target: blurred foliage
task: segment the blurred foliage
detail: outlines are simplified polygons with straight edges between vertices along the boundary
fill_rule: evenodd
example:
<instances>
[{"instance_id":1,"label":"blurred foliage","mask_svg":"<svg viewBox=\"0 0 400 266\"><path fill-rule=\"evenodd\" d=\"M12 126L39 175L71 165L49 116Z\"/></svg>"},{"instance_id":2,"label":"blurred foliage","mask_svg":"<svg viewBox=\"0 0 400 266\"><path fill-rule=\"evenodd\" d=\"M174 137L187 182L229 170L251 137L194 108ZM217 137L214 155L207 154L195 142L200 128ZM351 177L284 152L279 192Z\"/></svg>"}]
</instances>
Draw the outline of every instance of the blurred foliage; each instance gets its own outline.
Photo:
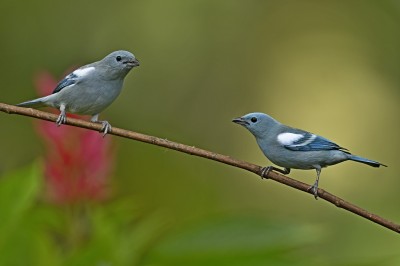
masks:
<instances>
[{"instance_id":1,"label":"blurred foliage","mask_svg":"<svg viewBox=\"0 0 400 266\"><path fill-rule=\"evenodd\" d=\"M129 203L122 201L112 202L102 207L94 205L90 206L78 205L65 206L66 210L62 211L55 206L50 206L40 200L40 188L43 184L42 174L37 164L4 177L0 181L0 207L3 216L0 222L0 265L138 265L137 263L165 227L165 223L156 214L140 217L138 210ZM21 197L15 198L16 194Z\"/></svg>"},{"instance_id":2,"label":"blurred foliage","mask_svg":"<svg viewBox=\"0 0 400 266\"><path fill-rule=\"evenodd\" d=\"M315 231L310 228L276 225L258 219L250 218L210 219L195 227L175 232L172 236L161 239L169 227L162 214L141 215L139 210L126 201L116 201L100 206L93 203L89 206L80 204L64 206L67 210L62 212L54 206L50 206L40 199L40 190L43 180L39 165L36 163L30 167L10 174L0 179L0 206L3 218L0 222L0 265L161 265L223 265L264 265L268 262L278 265L283 262L297 265L296 260L289 255L297 248L314 241Z\"/></svg>"},{"instance_id":3,"label":"blurred foliage","mask_svg":"<svg viewBox=\"0 0 400 266\"><path fill-rule=\"evenodd\" d=\"M316 231L317 228L307 228L300 226L294 226L289 224L283 225L272 224L265 220L246 217L227 217L223 219L214 219L195 226L190 227L180 231L174 232L173 236L168 238L153 250L151 250L145 264L154 265L264 265L268 264L275 265L302 265L302 262L296 260L294 256L298 249L315 241Z\"/></svg>"},{"instance_id":4,"label":"blurred foliage","mask_svg":"<svg viewBox=\"0 0 400 266\"><path fill-rule=\"evenodd\" d=\"M360 155L389 165L388 169L375 169L349 162L322 170L320 187L388 219L400 222L398 189L400 185L398 157L400 128L400 74L400 3L394 0L366 1L271 0L229 1L218 0L80 1L45 1L25 2L4 0L0 2L1 65L2 87L1 102L15 103L36 97L33 81L36 74L44 70L59 78L70 68L99 59L112 50L125 49L132 51L142 64L128 75L121 97L101 115L114 125L208 149L262 165L268 164L249 133L230 122L232 118L253 111L267 112L282 122L320 134ZM312 265L398 265L400 261L398 235L353 215L336 209L322 201L234 168L145 144L115 138L117 159L112 181L113 196L106 202L90 203L69 207L51 206L40 198L44 185L40 168L14 171L44 156L45 149L35 133L30 119L1 114L1 128L0 179L1 218L0 265L27 265L87 265L95 261L100 265L161 265L206 263L220 265L261 263ZM293 171L289 176L310 183L314 182L314 171ZM253 250L240 246L240 242L256 245ZM265 242L253 236L255 231L266 237ZM309 240L303 233L313 231ZM275 247L268 240L276 241Z\"/></svg>"}]
</instances>

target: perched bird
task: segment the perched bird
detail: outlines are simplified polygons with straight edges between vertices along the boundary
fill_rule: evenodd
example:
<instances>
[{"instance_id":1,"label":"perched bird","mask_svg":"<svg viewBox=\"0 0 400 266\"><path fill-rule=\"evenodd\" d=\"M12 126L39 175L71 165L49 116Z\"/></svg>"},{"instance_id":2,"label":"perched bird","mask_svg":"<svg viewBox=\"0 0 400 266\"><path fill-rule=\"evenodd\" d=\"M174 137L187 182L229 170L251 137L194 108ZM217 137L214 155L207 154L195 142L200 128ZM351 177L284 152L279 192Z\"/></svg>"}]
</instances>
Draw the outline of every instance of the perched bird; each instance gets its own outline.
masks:
<instances>
[{"instance_id":1,"label":"perched bird","mask_svg":"<svg viewBox=\"0 0 400 266\"><path fill-rule=\"evenodd\" d=\"M122 88L124 79L131 69L139 65L139 62L131 52L121 50L112 52L101 60L81 67L72 72L59 82L51 95L17 104L17 106L38 108L47 106L57 108L61 112L56 122L58 126L66 122L66 112L85 115L91 115L91 121L94 122L102 123L102 127L101 131L105 136L111 129L111 125L106 121L102 121L98 120L99 114L111 104L117 97L120 93Z\"/></svg>"},{"instance_id":2,"label":"perched bird","mask_svg":"<svg viewBox=\"0 0 400 266\"><path fill-rule=\"evenodd\" d=\"M233 122L243 126L249 130L255 137L260 148L268 159L275 164L284 168L284 170L271 166L263 168L262 177L271 170L275 170L284 174L289 174L291 168L296 169L316 169L317 177L314 185L310 187L309 191L313 192L316 199L318 195L318 184L321 171L322 168L348 160L359 162L375 167L387 166L378 162L351 154L344 148L327 139L309 132L287 126L279 122L273 118L263 113L250 113L246 115L232 120Z\"/></svg>"}]
</instances>

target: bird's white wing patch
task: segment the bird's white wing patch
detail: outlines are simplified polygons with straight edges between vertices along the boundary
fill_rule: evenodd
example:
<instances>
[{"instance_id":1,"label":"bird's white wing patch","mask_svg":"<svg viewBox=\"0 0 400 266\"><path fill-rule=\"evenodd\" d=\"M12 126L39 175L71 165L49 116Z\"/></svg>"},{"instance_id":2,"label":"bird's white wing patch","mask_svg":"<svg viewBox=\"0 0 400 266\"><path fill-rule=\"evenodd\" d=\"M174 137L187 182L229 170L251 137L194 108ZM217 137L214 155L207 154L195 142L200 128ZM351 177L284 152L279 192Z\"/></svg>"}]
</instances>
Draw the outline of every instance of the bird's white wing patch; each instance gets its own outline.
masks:
<instances>
[{"instance_id":1,"label":"bird's white wing patch","mask_svg":"<svg viewBox=\"0 0 400 266\"><path fill-rule=\"evenodd\" d=\"M296 142L305 137L301 134L289 133L282 133L277 136L277 138L278 142L283 145L291 145Z\"/></svg>"},{"instance_id":2,"label":"bird's white wing patch","mask_svg":"<svg viewBox=\"0 0 400 266\"><path fill-rule=\"evenodd\" d=\"M73 74L79 77L83 77L87 75L91 72L95 70L95 67L87 67L85 68L81 68L76 70L71 74Z\"/></svg>"}]
</instances>

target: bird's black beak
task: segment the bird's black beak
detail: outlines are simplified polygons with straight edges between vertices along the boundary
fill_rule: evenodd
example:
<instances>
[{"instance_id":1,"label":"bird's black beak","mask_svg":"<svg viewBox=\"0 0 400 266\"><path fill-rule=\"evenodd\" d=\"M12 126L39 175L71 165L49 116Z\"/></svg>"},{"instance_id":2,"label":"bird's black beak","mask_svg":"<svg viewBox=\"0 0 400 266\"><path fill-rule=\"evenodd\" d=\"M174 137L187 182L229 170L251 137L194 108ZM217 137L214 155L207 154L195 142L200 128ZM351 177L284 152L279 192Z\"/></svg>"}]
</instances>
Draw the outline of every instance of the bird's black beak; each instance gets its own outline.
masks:
<instances>
[{"instance_id":1,"label":"bird's black beak","mask_svg":"<svg viewBox=\"0 0 400 266\"><path fill-rule=\"evenodd\" d=\"M240 117L236 118L231 121L233 122L240 125L245 126L249 125L249 123L242 118Z\"/></svg>"},{"instance_id":2,"label":"bird's black beak","mask_svg":"<svg viewBox=\"0 0 400 266\"><path fill-rule=\"evenodd\" d=\"M126 62L126 64L132 67L136 67L140 65L139 61L135 58L136 59L131 60Z\"/></svg>"}]
</instances>

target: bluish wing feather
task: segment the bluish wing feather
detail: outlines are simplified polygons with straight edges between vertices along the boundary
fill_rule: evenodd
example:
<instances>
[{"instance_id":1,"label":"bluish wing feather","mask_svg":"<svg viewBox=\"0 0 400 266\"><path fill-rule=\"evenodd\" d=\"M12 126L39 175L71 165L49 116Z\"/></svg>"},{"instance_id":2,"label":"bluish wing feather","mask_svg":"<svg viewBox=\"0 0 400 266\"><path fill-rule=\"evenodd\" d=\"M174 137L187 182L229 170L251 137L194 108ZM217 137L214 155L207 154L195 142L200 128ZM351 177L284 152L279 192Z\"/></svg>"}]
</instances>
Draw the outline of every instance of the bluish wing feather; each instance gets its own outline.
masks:
<instances>
[{"instance_id":1,"label":"bluish wing feather","mask_svg":"<svg viewBox=\"0 0 400 266\"><path fill-rule=\"evenodd\" d=\"M332 150L346 150L346 149L327 139L307 132L307 133L304 134L303 138L299 139L300 140L295 141L289 145L284 145L284 147L290 150L297 151L311 151Z\"/></svg>"},{"instance_id":2,"label":"bluish wing feather","mask_svg":"<svg viewBox=\"0 0 400 266\"><path fill-rule=\"evenodd\" d=\"M78 80L78 76L76 74L72 73L71 73L62 80L60 81L56 87L53 92L53 94L58 92L62 90L64 88L71 85L75 84Z\"/></svg>"}]
</instances>

